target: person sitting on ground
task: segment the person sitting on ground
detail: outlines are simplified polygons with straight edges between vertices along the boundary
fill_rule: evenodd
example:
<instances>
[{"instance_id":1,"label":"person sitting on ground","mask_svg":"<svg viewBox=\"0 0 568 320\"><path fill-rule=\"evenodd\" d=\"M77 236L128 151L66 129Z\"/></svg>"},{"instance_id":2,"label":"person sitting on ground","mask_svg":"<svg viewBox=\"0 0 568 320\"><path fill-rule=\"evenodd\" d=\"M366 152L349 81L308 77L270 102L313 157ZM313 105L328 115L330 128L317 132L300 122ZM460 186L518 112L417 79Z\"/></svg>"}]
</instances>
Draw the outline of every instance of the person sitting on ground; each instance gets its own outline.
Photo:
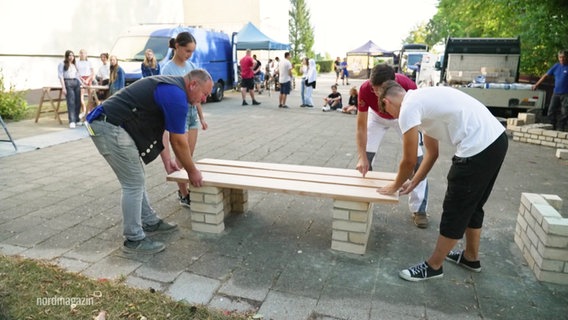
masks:
<instances>
[{"instance_id":1,"label":"person sitting on ground","mask_svg":"<svg viewBox=\"0 0 568 320\"><path fill-rule=\"evenodd\" d=\"M358 98L358 92L356 87L352 87L350 90L350 95L348 105L343 107L341 110L344 113L357 114Z\"/></svg>"},{"instance_id":2,"label":"person sitting on ground","mask_svg":"<svg viewBox=\"0 0 568 320\"><path fill-rule=\"evenodd\" d=\"M331 86L332 92L328 96L323 98L325 104L324 105L322 109L324 112L332 110L342 109L342 98L341 94L337 90L337 84L336 86L335 84Z\"/></svg>"}]
</instances>

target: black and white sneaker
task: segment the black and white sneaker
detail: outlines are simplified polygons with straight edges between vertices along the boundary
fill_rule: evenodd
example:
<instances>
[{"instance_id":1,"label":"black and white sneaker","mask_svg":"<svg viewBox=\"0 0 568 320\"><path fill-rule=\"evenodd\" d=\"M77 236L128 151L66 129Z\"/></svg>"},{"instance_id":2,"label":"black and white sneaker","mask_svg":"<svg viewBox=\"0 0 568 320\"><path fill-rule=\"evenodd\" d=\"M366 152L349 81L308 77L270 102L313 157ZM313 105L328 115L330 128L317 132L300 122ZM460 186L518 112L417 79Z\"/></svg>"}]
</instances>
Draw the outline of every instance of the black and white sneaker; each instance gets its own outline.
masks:
<instances>
[{"instance_id":1,"label":"black and white sneaker","mask_svg":"<svg viewBox=\"0 0 568 320\"><path fill-rule=\"evenodd\" d=\"M453 250L446 256L445 260L452 262L464 268L474 272L481 272L481 270L480 261L471 261L467 260L464 256L464 250Z\"/></svg>"},{"instance_id":2,"label":"black and white sneaker","mask_svg":"<svg viewBox=\"0 0 568 320\"><path fill-rule=\"evenodd\" d=\"M425 261L418 264L407 269L400 270L399 277L405 280L414 282L443 277L443 267L441 267L437 270L435 270L431 267Z\"/></svg>"}]
</instances>

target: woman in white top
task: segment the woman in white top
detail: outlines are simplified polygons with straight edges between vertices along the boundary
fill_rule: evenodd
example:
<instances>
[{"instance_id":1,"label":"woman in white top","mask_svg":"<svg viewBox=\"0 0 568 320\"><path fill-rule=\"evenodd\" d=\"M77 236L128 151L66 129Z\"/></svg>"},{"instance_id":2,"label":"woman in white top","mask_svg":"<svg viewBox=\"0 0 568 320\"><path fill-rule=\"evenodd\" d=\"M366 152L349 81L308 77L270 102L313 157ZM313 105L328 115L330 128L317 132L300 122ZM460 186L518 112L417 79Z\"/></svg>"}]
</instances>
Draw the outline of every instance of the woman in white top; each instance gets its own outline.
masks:
<instances>
[{"instance_id":1,"label":"woman in white top","mask_svg":"<svg viewBox=\"0 0 568 320\"><path fill-rule=\"evenodd\" d=\"M306 57L302 59L301 72L301 100L302 102L300 107L304 107L309 104L307 103L305 98L306 88L306 82L309 64L309 59Z\"/></svg>"},{"instance_id":2,"label":"woman in white top","mask_svg":"<svg viewBox=\"0 0 568 320\"><path fill-rule=\"evenodd\" d=\"M82 124L79 118L79 114L81 106L81 81L76 62L74 54L70 49L65 52L65 60L58 65L58 75L62 88L63 95L65 95L66 99L68 113L69 125L70 128L74 128L78 125Z\"/></svg>"},{"instance_id":3,"label":"woman in white top","mask_svg":"<svg viewBox=\"0 0 568 320\"><path fill-rule=\"evenodd\" d=\"M305 80L301 82L306 86L304 96L305 103L304 107L313 108L313 100L312 95L314 90L316 86L317 74L317 69L316 64L314 59L309 59L309 65L307 70Z\"/></svg>"},{"instance_id":4,"label":"woman in white top","mask_svg":"<svg viewBox=\"0 0 568 320\"><path fill-rule=\"evenodd\" d=\"M94 69L91 63L88 59L87 51L84 49L79 50L80 58L76 63L77 67L81 80L82 86L91 86L93 80L95 76ZM88 94L87 89L82 89L81 102L81 113L78 117L83 118L86 113L86 106L82 97Z\"/></svg>"},{"instance_id":5,"label":"woman in white top","mask_svg":"<svg viewBox=\"0 0 568 320\"><path fill-rule=\"evenodd\" d=\"M165 64L161 71L162 75L184 76L192 70L196 69L196 66L189 60L196 48L196 39L188 32L180 32L175 39L170 39L169 47L174 49L174 55L171 60ZM194 106L189 105L189 110L186 122L186 134L192 156L197 141L199 122L203 130L207 130L207 124L204 119L200 102ZM178 197L181 205L189 208L190 204L188 186L186 183L178 183ZM162 158L169 153L169 134L165 130L163 138L165 148L162 152ZM181 168L181 164L176 160L177 167Z\"/></svg>"},{"instance_id":6,"label":"woman in white top","mask_svg":"<svg viewBox=\"0 0 568 320\"><path fill-rule=\"evenodd\" d=\"M98 70L96 77L96 79L99 85L108 85L109 83L110 73L109 54L107 53L101 53L100 56L101 63L102 63Z\"/></svg>"}]
</instances>

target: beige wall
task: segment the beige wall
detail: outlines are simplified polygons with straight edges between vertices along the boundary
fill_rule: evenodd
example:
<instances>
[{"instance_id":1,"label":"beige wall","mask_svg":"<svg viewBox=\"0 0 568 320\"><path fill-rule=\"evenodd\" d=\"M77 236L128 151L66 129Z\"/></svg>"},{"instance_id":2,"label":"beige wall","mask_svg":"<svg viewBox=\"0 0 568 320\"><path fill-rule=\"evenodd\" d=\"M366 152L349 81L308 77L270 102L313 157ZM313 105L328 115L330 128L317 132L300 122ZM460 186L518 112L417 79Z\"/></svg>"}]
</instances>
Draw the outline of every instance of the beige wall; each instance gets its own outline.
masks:
<instances>
[{"instance_id":1,"label":"beige wall","mask_svg":"<svg viewBox=\"0 0 568 320\"><path fill-rule=\"evenodd\" d=\"M63 58L65 50L70 49L77 53L82 48L86 49L89 55L97 57L100 52L108 52L119 34L131 26L142 23L155 23L164 22L183 23L183 0L50 0L46 1L30 0L0 0L0 28L1 32L0 51L0 68L8 82L15 85L17 89L34 89L57 84L57 66ZM100 59L90 58L97 71ZM22 57L12 55L27 55Z\"/></svg>"},{"instance_id":2,"label":"beige wall","mask_svg":"<svg viewBox=\"0 0 568 320\"><path fill-rule=\"evenodd\" d=\"M258 26L261 22L260 15L260 0L207 0L206 2L194 0L183 0L184 12L184 24L194 26L200 26L230 33L238 31L249 21Z\"/></svg>"},{"instance_id":3,"label":"beige wall","mask_svg":"<svg viewBox=\"0 0 568 320\"><path fill-rule=\"evenodd\" d=\"M269 36L280 42L287 42L287 10L288 0L210 0L206 1L188 0L50 0L46 1L30 0L0 0L0 28L1 32L0 51L0 68L8 84L13 84L19 90L40 88L44 86L58 85L57 74L57 66L63 58L65 50L70 49L77 53L82 48L86 49L96 72L100 64L98 57L100 52L109 52L117 37L129 27L144 23L177 23L189 25L198 25L229 33L238 32L249 20ZM277 12L280 17L274 18L273 12ZM283 36L276 33L286 31ZM264 59L264 54L258 53Z\"/></svg>"}]
</instances>

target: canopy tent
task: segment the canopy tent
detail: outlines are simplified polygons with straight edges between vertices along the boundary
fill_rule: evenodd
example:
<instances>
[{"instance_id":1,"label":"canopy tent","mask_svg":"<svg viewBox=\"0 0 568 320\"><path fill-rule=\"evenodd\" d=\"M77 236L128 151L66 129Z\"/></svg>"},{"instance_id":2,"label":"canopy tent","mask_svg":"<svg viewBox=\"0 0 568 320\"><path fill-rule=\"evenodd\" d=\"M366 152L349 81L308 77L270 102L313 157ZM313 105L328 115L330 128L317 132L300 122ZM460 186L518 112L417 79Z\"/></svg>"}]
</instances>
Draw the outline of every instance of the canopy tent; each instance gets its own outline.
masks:
<instances>
[{"instance_id":1,"label":"canopy tent","mask_svg":"<svg viewBox=\"0 0 568 320\"><path fill-rule=\"evenodd\" d=\"M348 69L350 73L350 77L359 78L370 77L370 71L373 66L373 62L371 57L384 56L392 56L393 51L388 51L383 49L376 45L373 41L370 40L362 46L348 52L347 53L347 57ZM362 71L367 71L366 74Z\"/></svg>"},{"instance_id":2,"label":"canopy tent","mask_svg":"<svg viewBox=\"0 0 568 320\"><path fill-rule=\"evenodd\" d=\"M237 38L237 50L244 50L248 49L255 50L289 50L291 45L278 42L270 38L263 33L255 26L249 21L238 33Z\"/></svg>"}]
</instances>

